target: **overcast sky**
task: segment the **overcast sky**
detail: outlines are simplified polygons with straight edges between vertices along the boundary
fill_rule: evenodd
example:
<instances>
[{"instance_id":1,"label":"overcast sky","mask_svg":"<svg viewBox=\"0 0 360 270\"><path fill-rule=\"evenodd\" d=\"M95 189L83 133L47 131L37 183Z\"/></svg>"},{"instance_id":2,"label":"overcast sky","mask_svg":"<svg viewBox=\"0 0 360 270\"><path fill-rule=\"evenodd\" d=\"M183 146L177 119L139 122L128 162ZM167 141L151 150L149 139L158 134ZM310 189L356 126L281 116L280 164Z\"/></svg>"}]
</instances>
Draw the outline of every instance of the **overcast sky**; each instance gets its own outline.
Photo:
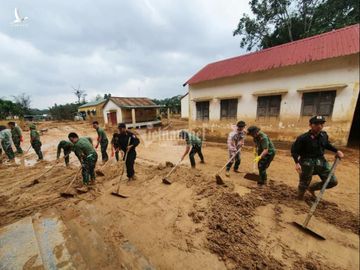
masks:
<instances>
[{"instance_id":1,"label":"overcast sky","mask_svg":"<svg viewBox=\"0 0 360 270\"><path fill-rule=\"evenodd\" d=\"M130 0L126 1L114 0L91 1L87 0L68 1L50 0L1 0L0 17L0 97L11 99L12 95L16 95L25 92L32 97L32 107L45 108L57 104L77 101L70 88L80 85L87 93L87 100L91 100L98 94L110 93L114 96L144 96L152 98L163 98L186 93L187 89L181 86L184 82L207 63L242 54L244 50L239 48L240 38L232 36L241 14L249 12L248 0L170 0ZM10 24L14 19L14 8L19 7L21 16L29 16L28 26L16 27Z\"/></svg>"}]
</instances>

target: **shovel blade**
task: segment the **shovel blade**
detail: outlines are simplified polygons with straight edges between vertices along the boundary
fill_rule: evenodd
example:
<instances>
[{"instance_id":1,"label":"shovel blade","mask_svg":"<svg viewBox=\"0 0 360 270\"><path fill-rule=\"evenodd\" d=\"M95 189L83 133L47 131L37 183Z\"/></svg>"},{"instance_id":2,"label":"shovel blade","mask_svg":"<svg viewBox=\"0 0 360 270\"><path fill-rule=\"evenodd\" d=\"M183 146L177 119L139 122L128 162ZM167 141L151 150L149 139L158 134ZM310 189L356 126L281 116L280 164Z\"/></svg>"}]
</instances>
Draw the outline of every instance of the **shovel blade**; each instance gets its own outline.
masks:
<instances>
[{"instance_id":1,"label":"shovel blade","mask_svg":"<svg viewBox=\"0 0 360 270\"><path fill-rule=\"evenodd\" d=\"M221 175L217 174L215 176L216 180L216 184L220 185L224 185L225 184L223 180L220 176Z\"/></svg>"},{"instance_id":2,"label":"shovel blade","mask_svg":"<svg viewBox=\"0 0 360 270\"><path fill-rule=\"evenodd\" d=\"M60 192L60 196L66 198L70 198L74 197L74 195L70 193L66 193L62 192L61 194Z\"/></svg>"},{"instance_id":3,"label":"shovel blade","mask_svg":"<svg viewBox=\"0 0 360 270\"><path fill-rule=\"evenodd\" d=\"M171 185L172 184L170 180L166 178L163 178L162 181L164 184Z\"/></svg>"},{"instance_id":4,"label":"shovel blade","mask_svg":"<svg viewBox=\"0 0 360 270\"><path fill-rule=\"evenodd\" d=\"M105 176L105 175L102 170L99 170L99 169L95 171L96 175L99 176Z\"/></svg>"},{"instance_id":5,"label":"shovel blade","mask_svg":"<svg viewBox=\"0 0 360 270\"><path fill-rule=\"evenodd\" d=\"M316 239L323 240L327 240L324 237L308 228L309 227L306 227L301 224L296 222L292 222L293 225L305 233L310 235L316 238Z\"/></svg>"},{"instance_id":6,"label":"shovel blade","mask_svg":"<svg viewBox=\"0 0 360 270\"><path fill-rule=\"evenodd\" d=\"M111 192L111 195L122 198L128 198L128 196L123 195L116 192Z\"/></svg>"},{"instance_id":7,"label":"shovel blade","mask_svg":"<svg viewBox=\"0 0 360 270\"><path fill-rule=\"evenodd\" d=\"M257 174L253 173L246 173L244 176L244 178L250 180L254 181L258 181L259 176Z\"/></svg>"}]
</instances>

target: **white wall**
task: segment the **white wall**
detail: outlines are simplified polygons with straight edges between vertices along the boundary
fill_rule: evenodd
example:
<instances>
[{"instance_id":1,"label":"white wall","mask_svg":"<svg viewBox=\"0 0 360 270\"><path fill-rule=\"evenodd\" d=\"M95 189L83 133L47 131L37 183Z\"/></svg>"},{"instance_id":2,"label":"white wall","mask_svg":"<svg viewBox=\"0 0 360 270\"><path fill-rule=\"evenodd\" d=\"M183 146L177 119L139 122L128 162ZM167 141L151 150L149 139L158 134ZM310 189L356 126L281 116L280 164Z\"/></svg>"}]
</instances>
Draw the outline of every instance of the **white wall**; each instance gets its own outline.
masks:
<instances>
[{"instance_id":1,"label":"white wall","mask_svg":"<svg viewBox=\"0 0 360 270\"><path fill-rule=\"evenodd\" d=\"M181 118L188 118L189 116L189 96L188 94L182 98L181 101Z\"/></svg>"},{"instance_id":2,"label":"white wall","mask_svg":"<svg viewBox=\"0 0 360 270\"><path fill-rule=\"evenodd\" d=\"M189 86L190 108L190 121L196 120L196 104L194 100L209 97L213 97L210 101L210 122L220 120L220 100L222 96L241 95L239 99L237 118L249 121L256 122L257 102L257 96L252 95L254 92L278 89L284 89L289 92L282 95L280 117L278 125L290 128L296 126L301 119L302 93L296 91L301 88L335 84L347 84L346 88L337 90L332 117L332 122L340 122L347 123L340 128L343 129L350 129L350 127L359 91L359 54L350 56L332 59L289 67L254 73L241 75L236 77L206 82Z\"/></svg>"},{"instance_id":3,"label":"white wall","mask_svg":"<svg viewBox=\"0 0 360 270\"><path fill-rule=\"evenodd\" d=\"M122 116L121 109L111 100L109 100L103 109L103 115L105 124L108 124L107 113L109 113L111 111L116 111L117 118L117 122L120 123L122 122Z\"/></svg>"}]
</instances>

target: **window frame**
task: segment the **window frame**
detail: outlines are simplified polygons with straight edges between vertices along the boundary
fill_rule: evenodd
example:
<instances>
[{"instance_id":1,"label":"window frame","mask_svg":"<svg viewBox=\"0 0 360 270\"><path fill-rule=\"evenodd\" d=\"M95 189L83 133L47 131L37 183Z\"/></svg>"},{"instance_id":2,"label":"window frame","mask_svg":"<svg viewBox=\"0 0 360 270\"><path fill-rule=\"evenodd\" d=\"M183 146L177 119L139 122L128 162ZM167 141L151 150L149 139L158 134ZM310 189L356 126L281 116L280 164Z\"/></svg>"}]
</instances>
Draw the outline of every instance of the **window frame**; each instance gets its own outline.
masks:
<instances>
[{"instance_id":1,"label":"window frame","mask_svg":"<svg viewBox=\"0 0 360 270\"><path fill-rule=\"evenodd\" d=\"M330 119L332 116L334 107L337 94L337 90L319 91L314 91L310 92L302 93L301 116L302 117L308 117L316 115L320 115L329 117ZM331 107L329 112L328 114L320 113L320 109L321 103L329 103ZM307 98L307 101L311 100L313 101L312 105L312 109L311 113L306 113L305 115L305 106L309 106L310 105L305 105L305 101ZM330 96L331 100L330 101L322 100L321 101L322 95L326 95Z\"/></svg>"},{"instance_id":2,"label":"window frame","mask_svg":"<svg viewBox=\"0 0 360 270\"><path fill-rule=\"evenodd\" d=\"M210 115L210 101L197 101L195 102L196 116L196 120L207 121L209 121ZM201 117L199 117L199 110L198 106L201 107ZM208 118L204 117L204 113L207 109L207 117ZM203 106L206 104L207 104L207 106Z\"/></svg>"},{"instance_id":3,"label":"window frame","mask_svg":"<svg viewBox=\"0 0 360 270\"><path fill-rule=\"evenodd\" d=\"M266 95L262 96L258 96L257 99L257 117L256 115L257 120L263 118L267 119L274 118L278 119L280 116L281 111L281 107L282 95ZM260 114L260 109L265 109L265 114ZM277 112L275 114L271 112L271 108L272 109L275 108ZM276 106L272 106L272 102L274 102L275 100ZM258 105L261 103L265 104L261 106Z\"/></svg>"},{"instance_id":4,"label":"window frame","mask_svg":"<svg viewBox=\"0 0 360 270\"><path fill-rule=\"evenodd\" d=\"M239 102L238 98L227 98L225 99L221 99L220 102L220 120L228 120L237 119L238 107ZM227 103L226 106L226 116L223 116L223 103ZM229 116L229 112L233 111L231 110L233 109L235 112L234 115ZM234 108L231 109L230 107L231 105L235 105L235 111ZM232 103L234 104L231 104Z\"/></svg>"}]
</instances>

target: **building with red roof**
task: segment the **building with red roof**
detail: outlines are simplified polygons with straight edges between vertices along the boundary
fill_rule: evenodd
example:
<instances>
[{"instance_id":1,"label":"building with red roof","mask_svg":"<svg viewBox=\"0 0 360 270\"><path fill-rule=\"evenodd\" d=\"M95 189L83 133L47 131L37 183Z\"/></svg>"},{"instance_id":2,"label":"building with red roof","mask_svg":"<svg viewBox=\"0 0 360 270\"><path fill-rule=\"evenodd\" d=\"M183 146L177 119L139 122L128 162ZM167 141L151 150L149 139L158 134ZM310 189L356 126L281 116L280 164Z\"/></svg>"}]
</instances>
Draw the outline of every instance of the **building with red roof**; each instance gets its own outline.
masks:
<instances>
[{"instance_id":1,"label":"building with red roof","mask_svg":"<svg viewBox=\"0 0 360 270\"><path fill-rule=\"evenodd\" d=\"M223 135L236 120L243 120L250 124L258 125L275 139L282 140L291 140L297 135L305 131L308 127L308 119L314 115L324 115L327 119L326 127L332 140L342 145L346 145L359 137L359 82L359 23L344 28L240 56L223 60L208 64L185 82L184 86L188 84L189 96L189 123L191 128L205 127L219 135Z\"/></svg>"}]
</instances>

